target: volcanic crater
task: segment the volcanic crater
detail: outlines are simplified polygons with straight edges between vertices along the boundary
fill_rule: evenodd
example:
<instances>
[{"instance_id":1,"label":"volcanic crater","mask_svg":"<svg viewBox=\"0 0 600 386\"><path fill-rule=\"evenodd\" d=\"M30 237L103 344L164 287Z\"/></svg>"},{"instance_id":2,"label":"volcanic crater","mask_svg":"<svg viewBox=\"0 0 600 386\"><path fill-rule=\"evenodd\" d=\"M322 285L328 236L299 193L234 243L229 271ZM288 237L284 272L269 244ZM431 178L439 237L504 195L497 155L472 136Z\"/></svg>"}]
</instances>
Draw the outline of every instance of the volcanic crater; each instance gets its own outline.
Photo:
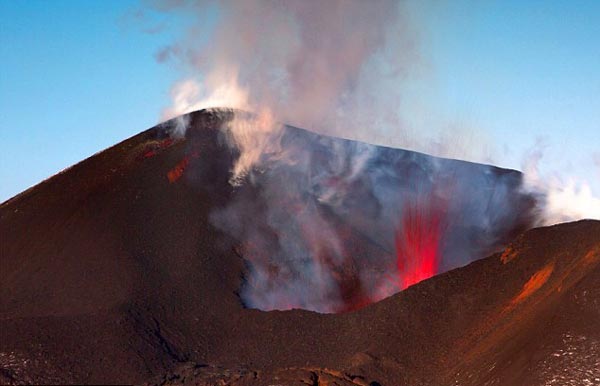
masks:
<instances>
[{"instance_id":1,"label":"volcanic crater","mask_svg":"<svg viewBox=\"0 0 600 386\"><path fill-rule=\"evenodd\" d=\"M0 305L0 382L11 384L133 383L203 385L497 385L600 384L600 221L584 221L532 229L536 222L536 198L523 191L520 172L328 137L286 125L274 138L279 153L261 155L260 163L248 172L242 185L232 185L229 176L242 151L233 146L228 124L240 113L226 109L209 109L187 114L185 135L176 128L181 118L159 125L95 155L0 205L1 262Z\"/></svg>"}]
</instances>

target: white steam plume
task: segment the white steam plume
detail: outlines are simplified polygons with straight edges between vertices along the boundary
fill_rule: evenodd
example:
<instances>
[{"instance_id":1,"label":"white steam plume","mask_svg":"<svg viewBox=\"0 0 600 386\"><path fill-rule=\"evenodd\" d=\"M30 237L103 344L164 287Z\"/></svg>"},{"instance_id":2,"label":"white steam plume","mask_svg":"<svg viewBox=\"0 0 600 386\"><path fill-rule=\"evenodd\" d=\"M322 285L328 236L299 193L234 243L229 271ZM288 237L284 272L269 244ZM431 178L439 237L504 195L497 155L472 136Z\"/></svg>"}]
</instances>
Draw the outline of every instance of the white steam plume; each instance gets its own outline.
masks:
<instances>
[{"instance_id":1,"label":"white steam plume","mask_svg":"<svg viewBox=\"0 0 600 386\"><path fill-rule=\"evenodd\" d=\"M348 122L356 118L372 127L382 117L393 120L398 101L386 83L398 79L414 59L413 45L398 2L377 0L368 2L333 0L327 2L250 0L238 2L230 1L219 3L219 21L210 42L197 47L190 40L165 50L173 53L203 78L193 77L184 81L186 88L196 88L191 92L199 94L199 86L192 87L193 82L200 82L211 99L204 99L207 95L196 95L196 102L183 104L177 99L168 114L178 114L197 107L215 107L210 103L227 103L233 107L267 107L274 111L278 120L313 129L329 130L333 127L349 127L339 122L341 118ZM194 1L186 5L198 18L198 24L205 22L206 11L213 1ZM183 99L188 99L190 92L182 88ZM240 93L243 104L238 105Z\"/></svg>"},{"instance_id":2,"label":"white steam plume","mask_svg":"<svg viewBox=\"0 0 600 386\"><path fill-rule=\"evenodd\" d=\"M162 118L166 119L206 107L231 107L261 113L259 136L281 129L278 124L267 130L266 121L287 123L328 134L368 140L367 133L391 127L398 128L400 121L398 114L400 98L397 86L417 56L401 3L389 0L378 0L370 2L334 0L324 2L293 0L289 1L251 0L247 1L192 1L160 8L176 10L181 7L197 18L196 26L206 24L206 16L213 5L218 5L218 22L209 42L196 45L192 36L162 50L160 57L176 56L193 75L176 84L171 90L173 105L163 111ZM243 153L239 160L245 164L235 167L233 180L238 181L253 162L258 161L256 146L267 147L265 138L255 139L256 134L247 132L253 123L232 123L231 137ZM244 155L246 150L255 154Z\"/></svg>"},{"instance_id":3,"label":"white steam plume","mask_svg":"<svg viewBox=\"0 0 600 386\"><path fill-rule=\"evenodd\" d=\"M259 165L266 152L272 156L280 149L280 121L322 133L374 143L381 142L445 157L467 159L491 163L489 144L481 130L468 130L464 127L450 127L435 140L431 132L415 132L404 126L400 113L402 80L417 69L420 60L408 15L402 3L390 0L359 1L331 0L324 2L296 0L282 1L262 0L230 1L193 0L159 2L159 10L172 12L182 10L195 19L185 38L163 49L157 57L162 61L172 57L178 59L191 75L175 84L171 89L172 105L163 111L162 120L207 107L229 107L258 113L258 117L245 116L228 123L230 143L240 149L240 156L233 170L232 183L239 184L250 169ZM543 179L536 167L527 166L526 179L529 189L545 197L545 224L582 218L598 218L597 207L598 198L593 196L588 184L568 178ZM208 25L216 7L218 20L209 40L198 42L199 26ZM187 124L184 118L178 118L175 134L182 135ZM600 155L596 155L595 162L600 166ZM278 158L289 162L284 153Z\"/></svg>"},{"instance_id":4,"label":"white steam plume","mask_svg":"<svg viewBox=\"0 0 600 386\"><path fill-rule=\"evenodd\" d=\"M381 256L393 257L396 232L401 226L405 203L417 198L448 194L448 190L457 191L452 197L443 197L453 222L443 240L441 270L451 269L483 256L501 245L515 231L529 225L529 191L537 192L548 202L544 208L547 223L568 212L568 219L583 212L559 205L570 192L588 199L582 210L594 210L595 199L576 189L559 189L556 194L533 173L528 180L530 190L523 192L519 173L501 173L490 167L475 168L428 159L420 155L398 152L286 131L279 121L327 134L370 142L385 142L392 135L394 145L441 155L467 156L482 146L477 137L467 144L464 135L442 135L440 142L431 141L431 132L407 132L400 114L402 80L418 67L419 57L403 3L389 0L358 1L340 0L317 1L303 0L275 1L266 0L239 1L182 1L167 9L182 10L197 19L187 38L164 49L159 58L176 57L191 74L171 88L173 105L162 113L164 119L208 107L227 107L250 111L255 115L238 113L222 127L229 146L238 152L229 181L236 186L248 181L227 206L210 214L212 223L248 246L247 258L255 252L243 297L249 306L267 309L298 307L330 312L342 309L346 299L358 299L353 289L373 300L379 299L382 272L389 270L386 266L372 272L363 268L361 256L375 256L368 266L386 265ZM218 22L208 42L196 43L197 27L206 24L212 6L218 5ZM359 228L364 242L344 245L348 225ZM176 132L183 135L187 122L177 121ZM359 248L373 244L380 255ZM438 189L456 184L453 189ZM348 280L356 284L348 289Z\"/></svg>"},{"instance_id":5,"label":"white steam plume","mask_svg":"<svg viewBox=\"0 0 600 386\"><path fill-rule=\"evenodd\" d=\"M600 219L600 198L594 196L588 181L579 180L569 176L565 178L556 173L550 176L545 176L540 172L539 163L543 156L543 149L538 144L537 148L533 149L524 160L523 167L525 178L525 190L534 193L539 197L541 210L541 217L544 225L549 225L582 219Z\"/></svg>"}]
</instances>

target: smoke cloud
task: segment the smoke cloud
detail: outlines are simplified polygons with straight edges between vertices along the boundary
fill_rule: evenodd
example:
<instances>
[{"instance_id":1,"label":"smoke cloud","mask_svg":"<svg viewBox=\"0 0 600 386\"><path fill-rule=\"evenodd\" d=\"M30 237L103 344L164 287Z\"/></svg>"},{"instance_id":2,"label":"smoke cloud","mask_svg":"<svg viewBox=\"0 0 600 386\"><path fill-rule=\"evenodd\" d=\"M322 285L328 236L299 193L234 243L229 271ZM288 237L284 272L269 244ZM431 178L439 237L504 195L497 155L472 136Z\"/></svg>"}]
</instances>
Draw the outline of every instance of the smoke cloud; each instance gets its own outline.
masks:
<instances>
[{"instance_id":1,"label":"smoke cloud","mask_svg":"<svg viewBox=\"0 0 600 386\"><path fill-rule=\"evenodd\" d=\"M541 225L550 225L583 219L600 219L600 198L593 195L592 189L586 181L578 180L572 177L563 177L556 173L549 176L541 174L539 165L544 155L544 146L538 143L524 159L523 164L525 179L524 189L538 196L540 211Z\"/></svg>"},{"instance_id":2,"label":"smoke cloud","mask_svg":"<svg viewBox=\"0 0 600 386\"><path fill-rule=\"evenodd\" d=\"M355 309L390 295L436 273L461 266L497 250L516 233L533 224L534 196L547 202L542 210L548 223L568 211L574 217L598 205L585 189L568 188L553 190L532 173L525 188L520 174L490 167L437 159L413 152L395 150L322 136L284 126L282 122L332 136L357 139L372 143L394 134L394 145L423 150L436 155L469 153L456 138L433 141L430 134L404 131L400 108L402 101L401 85L404 79L416 71L420 62L415 35L401 1L291 1L250 0L246 1L181 1L161 4L162 11L182 12L194 19L186 37L156 54L159 61L176 60L189 75L171 87L172 105L163 112L163 120L177 116L174 134L182 136L190 122L180 114L211 107L227 107L249 112L236 111L221 122L224 142L236 155L229 182L238 188L230 204L211 213L211 223L240 242L239 252L249 263L241 297L246 305L264 310L302 308L325 312L337 312ZM560 205L572 194L587 201L582 208L566 208ZM208 29L211 38L197 40L199 32ZM202 26L211 25L211 18L217 18L214 29Z\"/></svg>"},{"instance_id":3,"label":"smoke cloud","mask_svg":"<svg viewBox=\"0 0 600 386\"><path fill-rule=\"evenodd\" d=\"M220 142L234 154L233 172L235 192L224 207L215 208L210 216L211 224L241 243L237 251L247 262L246 281L239 295L247 306L265 310L299 308L323 312L342 312L356 309L393 294L433 275L465 264L494 252L517 234L531 225L535 206L533 198L522 190L521 173L460 161L441 159L410 151L387 148L317 134L287 126L261 132L260 116L237 111L210 110L202 112L220 117ZM235 132L252 133L254 146L250 152L237 144L236 139L242 135ZM247 164L254 165L237 174L235 168ZM251 162L239 162L243 156L252 157Z\"/></svg>"},{"instance_id":4,"label":"smoke cloud","mask_svg":"<svg viewBox=\"0 0 600 386\"><path fill-rule=\"evenodd\" d=\"M268 108L276 120L328 134L348 136L352 132L361 132L399 126L398 108L400 101L398 82L413 68L418 56L415 49L414 39L400 2L379 0L367 2L337 0L322 2L293 0L284 2L264 0L218 2L217 23L209 41L196 45L192 36L162 50L161 58L170 57L177 58L192 74L172 88L173 106L162 113L165 119L200 108L225 106L255 111ZM195 26L208 24L214 2L208 1L185 2L180 7L196 17Z\"/></svg>"}]
</instances>

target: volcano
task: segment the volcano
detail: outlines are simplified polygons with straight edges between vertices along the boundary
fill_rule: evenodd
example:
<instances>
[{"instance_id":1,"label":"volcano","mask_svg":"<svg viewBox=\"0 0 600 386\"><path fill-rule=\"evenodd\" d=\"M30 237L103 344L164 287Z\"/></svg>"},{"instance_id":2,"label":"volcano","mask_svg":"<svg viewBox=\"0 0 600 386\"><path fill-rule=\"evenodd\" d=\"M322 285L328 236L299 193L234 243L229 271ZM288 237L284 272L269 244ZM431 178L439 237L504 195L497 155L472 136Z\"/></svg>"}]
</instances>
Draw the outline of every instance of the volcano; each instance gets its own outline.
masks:
<instances>
[{"instance_id":1,"label":"volcano","mask_svg":"<svg viewBox=\"0 0 600 386\"><path fill-rule=\"evenodd\" d=\"M187 127L184 136L176 127L180 119L161 124L93 156L0 205L0 382L10 384L136 383L202 385L503 385L600 384L600 221L584 221L534 229L537 200L522 190L520 172L323 136L287 125L277 135L273 153L265 153L240 184L231 184L231 172L244 151L232 145L229 125L240 113L230 110L203 110L184 116Z\"/></svg>"}]
</instances>

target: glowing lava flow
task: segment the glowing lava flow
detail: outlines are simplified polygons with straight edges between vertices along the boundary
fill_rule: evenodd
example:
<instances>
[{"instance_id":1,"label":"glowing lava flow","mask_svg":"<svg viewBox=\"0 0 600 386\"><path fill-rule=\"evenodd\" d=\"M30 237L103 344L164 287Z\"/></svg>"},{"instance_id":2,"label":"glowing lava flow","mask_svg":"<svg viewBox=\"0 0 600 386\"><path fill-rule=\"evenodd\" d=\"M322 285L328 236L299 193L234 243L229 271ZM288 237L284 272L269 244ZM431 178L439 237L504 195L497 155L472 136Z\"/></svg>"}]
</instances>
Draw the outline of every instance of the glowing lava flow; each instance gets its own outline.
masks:
<instances>
[{"instance_id":1,"label":"glowing lava flow","mask_svg":"<svg viewBox=\"0 0 600 386\"><path fill-rule=\"evenodd\" d=\"M173 183L177 181L182 175L189 163L189 158L190 157L186 156L173 168L167 173L167 177L170 183Z\"/></svg>"},{"instance_id":2,"label":"glowing lava flow","mask_svg":"<svg viewBox=\"0 0 600 386\"><path fill-rule=\"evenodd\" d=\"M396 252L397 283L398 289L404 289L419 282L435 275L438 271L440 260L440 245L442 236L445 213L445 205L430 201L425 203L421 202L407 204L404 211L401 226L397 232L395 240Z\"/></svg>"}]
</instances>

